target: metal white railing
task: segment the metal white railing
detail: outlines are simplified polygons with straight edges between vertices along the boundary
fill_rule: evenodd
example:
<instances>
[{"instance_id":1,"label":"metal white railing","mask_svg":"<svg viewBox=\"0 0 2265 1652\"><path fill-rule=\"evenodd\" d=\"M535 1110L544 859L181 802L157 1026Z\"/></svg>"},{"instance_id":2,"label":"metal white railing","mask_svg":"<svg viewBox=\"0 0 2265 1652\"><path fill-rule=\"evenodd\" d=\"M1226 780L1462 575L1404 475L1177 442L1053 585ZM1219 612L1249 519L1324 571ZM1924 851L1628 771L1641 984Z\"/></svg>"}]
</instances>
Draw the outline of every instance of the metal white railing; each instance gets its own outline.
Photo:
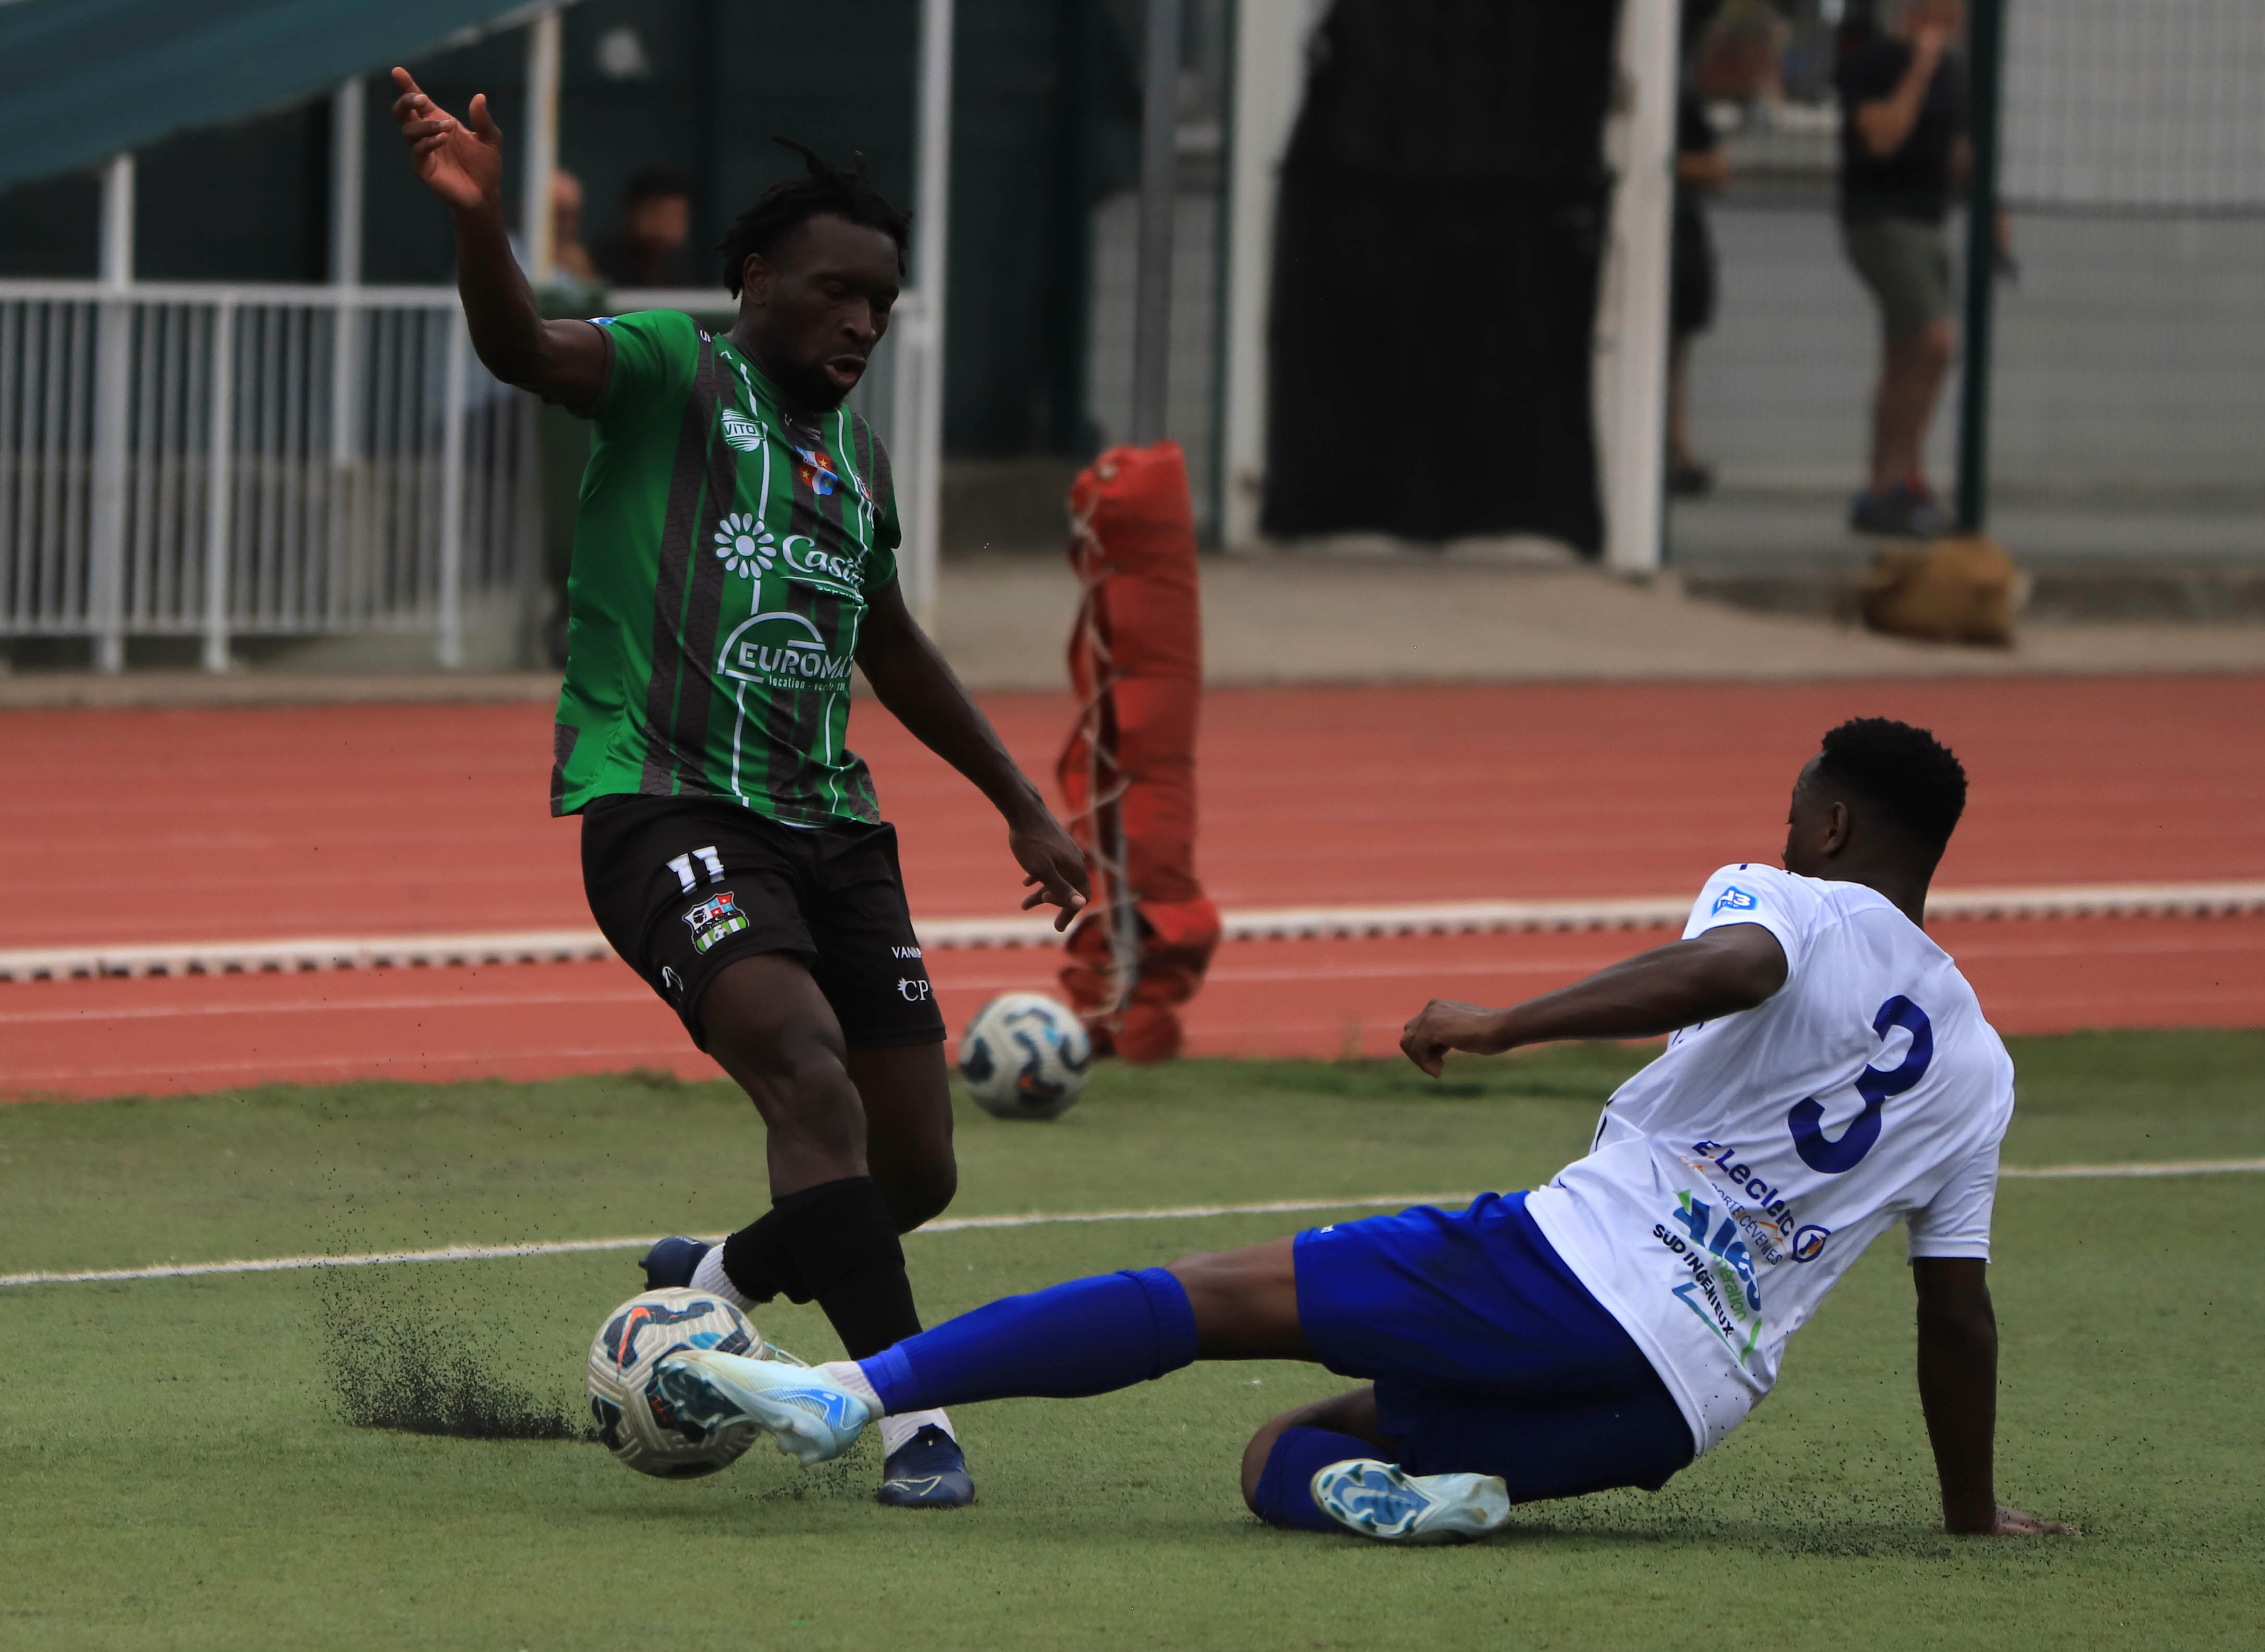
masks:
<instances>
[{"instance_id":1,"label":"metal white railing","mask_svg":"<svg viewBox=\"0 0 2265 1652\"><path fill-rule=\"evenodd\" d=\"M462 665L469 608L533 600L542 521L534 399L496 382L474 360L453 288L0 280L0 637L89 637L99 668L120 669L127 636L200 636L207 668L225 669L232 637L391 631L431 632L441 666ZM909 294L856 403L892 448L906 531L904 582L917 608L932 598L935 541L929 471L936 462L933 329L917 294ZM683 308L713 317L729 300L704 291L617 295L616 309Z\"/></svg>"}]
</instances>

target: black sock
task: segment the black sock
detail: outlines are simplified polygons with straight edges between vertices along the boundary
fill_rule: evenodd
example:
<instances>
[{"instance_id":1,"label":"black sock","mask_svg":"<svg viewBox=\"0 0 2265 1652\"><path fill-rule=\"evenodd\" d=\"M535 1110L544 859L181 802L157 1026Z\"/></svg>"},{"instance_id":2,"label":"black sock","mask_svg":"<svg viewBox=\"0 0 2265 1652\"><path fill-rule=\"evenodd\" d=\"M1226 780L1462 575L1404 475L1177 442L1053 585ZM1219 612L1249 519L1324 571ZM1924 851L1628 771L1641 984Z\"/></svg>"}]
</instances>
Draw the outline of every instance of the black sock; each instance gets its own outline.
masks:
<instances>
[{"instance_id":1,"label":"black sock","mask_svg":"<svg viewBox=\"0 0 2265 1652\"><path fill-rule=\"evenodd\" d=\"M831 1182L782 1197L763 1218L725 1241L722 1266L735 1287L753 1301L768 1301L781 1294L797 1303L817 1299L852 1358L864 1358L921 1331L899 1237L878 1185L870 1175Z\"/></svg>"}]
</instances>

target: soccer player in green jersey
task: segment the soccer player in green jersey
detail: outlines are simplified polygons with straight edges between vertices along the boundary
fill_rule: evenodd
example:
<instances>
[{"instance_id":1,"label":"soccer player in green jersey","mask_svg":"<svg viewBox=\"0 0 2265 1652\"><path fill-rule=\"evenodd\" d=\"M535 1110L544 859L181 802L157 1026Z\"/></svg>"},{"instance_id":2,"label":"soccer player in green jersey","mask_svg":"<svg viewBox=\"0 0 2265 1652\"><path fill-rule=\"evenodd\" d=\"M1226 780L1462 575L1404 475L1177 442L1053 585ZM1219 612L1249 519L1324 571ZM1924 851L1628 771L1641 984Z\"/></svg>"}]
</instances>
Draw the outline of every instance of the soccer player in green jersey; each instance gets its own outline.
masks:
<instances>
[{"instance_id":1,"label":"soccer player in green jersey","mask_svg":"<svg viewBox=\"0 0 2265 1652\"><path fill-rule=\"evenodd\" d=\"M691 1284L739 1303L818 1300L853 1358L870 1357L921 1330L898 1237L945 1209L957 1187L941 1020L905 901L892 828L882 823L866 766L844 746L853 660L885 707L999 807L1032 906L1052 904L1062 928L1090 893L1082 855L907 609L895 573L899 528L886 455L867 425L842 405L885 330L903 273L908 221L855 168L835 168L805 149L809 176L774 186L733 223L719 248L739 317L727 334L711 336L680 312L544 321L508 244L500 207L501 135L478 96L460 123L396 69L397 116L417 173L453 213L462 299L475 349L492 373L594 421L569 587L569 659L553 737L552 811L582 815L585 888L606 935L754 1102L767 1129L771 1210L717 1247L665 1240L644 1261L650 1286ZM881 1501L902 1506L950 1506L972 1498L964 1457L942 1410L891 1420Z\"/></svg>"}]
</instances>

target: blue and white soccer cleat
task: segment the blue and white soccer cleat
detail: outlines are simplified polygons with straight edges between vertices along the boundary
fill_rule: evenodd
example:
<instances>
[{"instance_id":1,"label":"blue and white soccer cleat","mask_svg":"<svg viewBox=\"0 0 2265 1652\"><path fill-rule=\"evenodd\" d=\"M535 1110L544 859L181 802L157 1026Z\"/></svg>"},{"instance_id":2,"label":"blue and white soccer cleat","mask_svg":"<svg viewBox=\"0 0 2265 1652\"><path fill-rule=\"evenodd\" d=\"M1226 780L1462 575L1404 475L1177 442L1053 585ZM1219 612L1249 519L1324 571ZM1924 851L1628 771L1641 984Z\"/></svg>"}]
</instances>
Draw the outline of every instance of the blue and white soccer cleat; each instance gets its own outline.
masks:
<instances>
[{"instance_id":1,"label":"blue and white soccer cleat","mask_svg":"<svg viewBox=\"0 0 2265 1652\"><path fill-rule=\"evenodd\" d=\"M1378 1540L1409 1544L1449 1542L1481 1536L1500 1529L1507 1522L1511 1504L1501 1478L1469 1474L1410 1476L1396 1466L1373 1459L1350 1459L1325 1466L1313 1477L1312 1496L1323 1512L1354 1533Z\"/></svg>"},{"instance_id":2,"label":"blue and white soccer cleat","mask_svg":"<svg viewBox=\"0 0 2265 1652\"><path fill-rule=\"evenodd\" d=\"M674 1236L658 1241L638 1263L646 1276L646 1290L689 1287L697 1267L711 1248L709 1244L688 1237Z\"/></svg>"},{"instance_id":3,"label":"blue and white soccer cleat","mask_svg":"<svg viewBox=\"0 0 2265 1652\"><path fill-rule=\"evenodd\" d=\"M652 1379L662 1396L690 1415L710 1419L725 1413L753 1423L770 1434L781 1451L809 1466L844 1454L876 1415L867 1402L816 1368L688 1347L663 1356Z\"/></svg>"},{"instance_id":4,"label":"blue and white soccer cleat","mask_svg":"<svg viewBox=\"0 0 2265 1652\"><path fill-rule=\"evenodd\" d=\"M885 1505L905 1508L943 1508L965 1506L973 1501L974 1491L961 1446L945 1430L930 1424L925 1425L887 1459L877 1500Z\"/></svg>"}]
</instances>

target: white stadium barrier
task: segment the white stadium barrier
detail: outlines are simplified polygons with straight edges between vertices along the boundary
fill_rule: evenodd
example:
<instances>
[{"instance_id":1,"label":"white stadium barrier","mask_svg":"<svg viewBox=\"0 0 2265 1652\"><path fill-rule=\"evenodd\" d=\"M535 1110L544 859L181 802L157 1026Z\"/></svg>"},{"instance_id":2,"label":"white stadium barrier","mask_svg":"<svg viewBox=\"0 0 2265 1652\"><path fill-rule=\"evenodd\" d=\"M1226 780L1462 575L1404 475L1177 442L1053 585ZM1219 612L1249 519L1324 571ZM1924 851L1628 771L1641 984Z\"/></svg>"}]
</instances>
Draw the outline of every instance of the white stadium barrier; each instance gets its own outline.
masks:
<instances>
[{"instance_id":1,"label":"white stadium barrier","mask_svg":"<svg viewBox=\"0 0 2265 1652\"><path fill-rule=\"evenodd\" d=\"M302 972L337 969L576 961L611 957L611 949L596 929L464 935L200 942L0 951L0 980ZM1474 902L1237 910L1222 913L1223 938L1229 941L1373 938L1380 936L1652 928L1678 927L1690 912L1687 899L1663 897L1631 899ZM2265 881L1939 891L1928 902L1931 920L2237 915L2265 912ZM1052 946L1059 938L1049 918L1016 917L929 920L917 924L922 946L938 950Z\"/></svg>"},{"instance_id":2,"label":"white stadium barrier","mask_svg":"<svg viewBox=\"0 0 2265 1652\"><path fill-rule=\"evenodd\" d=\"M0 637L89 637L105 669L119 668L127 636L200 637L206 668L226 669L233 637L391 631L432 634L441 666L462 664L467 614L498 606L531 637L542 523L534 399L492 379L474 358L453 287L231 285L0 280ZM909 292L853 404L891 447L901 501L933 512L932 362L937 340L919 294ZM616 311L662 307L728 312L728 296L705 289L615 294ZM929 600L934 563L933 526L907 520L907 593ZM916 432L907 453L892 438L900 426Z\"/></svg>"}]
</instances>

